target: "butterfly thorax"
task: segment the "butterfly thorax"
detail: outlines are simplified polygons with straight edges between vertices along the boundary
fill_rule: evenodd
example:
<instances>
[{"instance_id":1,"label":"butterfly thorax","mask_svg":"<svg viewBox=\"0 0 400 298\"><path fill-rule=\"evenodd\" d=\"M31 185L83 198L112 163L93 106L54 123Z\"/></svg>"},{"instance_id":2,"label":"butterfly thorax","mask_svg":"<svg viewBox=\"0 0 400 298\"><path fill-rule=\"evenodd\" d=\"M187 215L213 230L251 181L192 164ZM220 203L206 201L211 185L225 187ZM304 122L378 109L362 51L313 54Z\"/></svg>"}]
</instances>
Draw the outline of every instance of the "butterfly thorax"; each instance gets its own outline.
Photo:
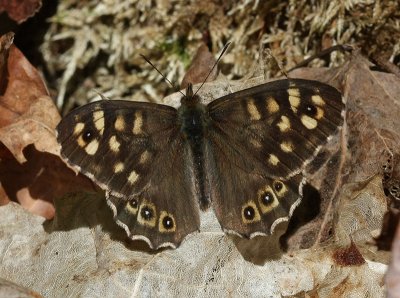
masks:
<instances>
[{"instance_id":1,"label":"butterfly thorax","mask_svg":"<svg viewBox=\"0 0 400 298\"><path fill-rule=\"evenodd\" d=\"M184 137L192 143L193 142L197 143L196 146L201 145L202 140L204 135L204 131L207 127L210 121L207 111L207 107L200 102L200 97L193 94L192 87L190 83L186 91L186 96L183 96L181 100L181 105L178 111L178 120Z\"/></svg>"},{"instance_id":2,"label":"butterfly thorax","mask_svg":"<svg viewBox=\"0 0 400 298\"><path fill-rule=\"evenodd\" d=\"M188 102L180 106L178 110L178 120L181 128L181 132L182 132L185 138L191 142L201 142L204 135L204 130L207 126L209 122L207 115L205 106L198 102L194 103L190 102L189 104Z\"/></svg>"}]
</instances>

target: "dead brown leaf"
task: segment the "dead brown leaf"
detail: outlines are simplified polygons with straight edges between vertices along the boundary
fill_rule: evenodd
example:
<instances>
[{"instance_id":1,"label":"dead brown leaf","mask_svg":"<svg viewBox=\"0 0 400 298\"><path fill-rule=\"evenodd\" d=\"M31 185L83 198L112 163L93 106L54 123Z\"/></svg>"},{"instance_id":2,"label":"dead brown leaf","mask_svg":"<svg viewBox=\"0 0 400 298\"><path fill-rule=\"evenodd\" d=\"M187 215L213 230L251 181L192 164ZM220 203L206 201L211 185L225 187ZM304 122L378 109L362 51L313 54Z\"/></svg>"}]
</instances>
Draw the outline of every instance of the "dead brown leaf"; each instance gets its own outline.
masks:
<instances>
[{"instance_id":1,"label":"dead brown leaf","mask_svg":"<svg viewBox=\"0 0 400 298\"><path fill-rule=\"evenodd\" d=\"M216 61L213 55L205 44L202 44L198 49L196 54L192 61L191 65L187 71L182 81L181 86L182 89L186 88L189 83L194 84L203 83L208 74L207 82L212 81L216 78L217 74L217 67L214 68L212 72L211 71L213 66L215 65Z\"/></svg>"},{"instance_id":2,"label":"dead brown leaf","mask_svg":"<svg viewBox=\"0 0 400 298\"><path fill-rule=\"evenodd\" d=\"M0 64L1 68L0 71L0 85L5 87L1 90L0 97L0 141L4 144L20 163L27 161L21 151L28 145L34 143L38 150L57 154L57 144L55 140L54 130L57 124L60 120L60 116L52 100L48 95L47 89L39 74L36 70L16 47L12 45L12 35L6 35L1 38L0 44L5 46L0 47L0 61L6 61Z\"/></svg>"},{"instance_id":3,"label":"dead brown leaf","mask_svg":"<svg viewBox=\"0 0 400 298\"><path fill-rule=\"evenodd\" d=\"M17 201L26 208L35 213L51 219L54 215L53 198L78 188L93 189L92 184L85 178L77 178L74 173L63 164L59 157L59 148L55 135L55 128L61 118L52 100L48 95L47 89L38 72L12 43L12 33L0 38L0 83L2 87L0 95L0 145L0 179L2 189L0 193L0 204L5 204L11 200Z\"/></svg>"},{"instance_id":4,"label":"dead brown leaf","mask_svg":"<svg viewBox=\"0 0 400 298\"><path fill-rule=\"evenodd\" d=\"M333 254L333 258L336 264L340 265L341 266L359 266L365 264L365 260L362 255L353 241L352 240L349 246L335 250Z\"/></svg>"},{"instance_id":5,"label":"dead brown leaf","mask_svg":"<svg viewBox=\"0 0 400 298\"><path fill-rule=\"evenodd\" d=\"M348 62L340 68L327 70L321 69L299 69L292 73L290 77L297 77L309 79L316 79L330 84L341 90L346 102L346 124L343 129L343 134L338 141L342 151L333 150L328 148L328 152L323 151L320 155L327 155L328 163L314 174L311 166L311 175L308 179L315 188L319 190L320 198L320 214L311 221L302 227L288 240L289 248L306 247L326 240L334 233L338 214L342 212L343 205L339 205L339 199L343 194L343 190L348 183L360 183L367 187L369 179L375 175L379 176L375 182L382 178L383 152L388 148L400 148L399 143L400 138L398 130L400 126L400 81L398 77L392 74L379 72L370 70L371 63L359 53L355 51ZM382 209L386 208L386 202L381 183L377 183L378 191L373 190L371 196L375 196ZM353 196L346 193L347 198ZM351 231L347 230L348 235L351 235ZM315 160L318 164L319 156ZM327 159L322 157L322 161Z\"/></svg>"},{"instance_id":6,"label":"dead brown leaf","mask_svg":"<svg viewBox=\"0 0 400 298\"><path fill-rule=\"evenodd\" d=\"M8 14L10 18L14 20L18 23L22 23L23 22L34 15L39 11L42 5L42 1L40 0L0 0L0 13L4 11Z\"/></svg>"}]
</instances>

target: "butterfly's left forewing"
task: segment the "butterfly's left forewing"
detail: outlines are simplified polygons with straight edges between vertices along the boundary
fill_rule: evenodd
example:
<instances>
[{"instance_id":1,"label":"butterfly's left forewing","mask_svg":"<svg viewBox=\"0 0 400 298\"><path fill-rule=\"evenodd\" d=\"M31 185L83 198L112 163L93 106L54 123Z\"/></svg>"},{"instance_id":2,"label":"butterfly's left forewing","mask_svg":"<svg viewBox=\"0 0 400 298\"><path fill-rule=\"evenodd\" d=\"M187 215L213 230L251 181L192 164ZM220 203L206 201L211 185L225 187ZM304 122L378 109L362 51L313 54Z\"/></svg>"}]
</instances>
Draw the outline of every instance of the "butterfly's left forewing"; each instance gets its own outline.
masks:
<instances>
[{"instance_id":1,"label":"butterfly's left forewing","mask_svg":"<svg viewBox=\"0 0 400 298\"><path fill-rule=\"evenodd\" d=\"M250 237L255 235L272 233L276 223L289 219L294 209L300 202L304 180L301 173L307 163L313 159L320 148L337 130L342 125L344 104L340 93L333 87L314 81L294 79L276 81L231 94L216 100L208 105L209 114L211 119L206 146L206 165L211 187L212 203L221 226L226 230Z\"/></svg>"}]
</instances>

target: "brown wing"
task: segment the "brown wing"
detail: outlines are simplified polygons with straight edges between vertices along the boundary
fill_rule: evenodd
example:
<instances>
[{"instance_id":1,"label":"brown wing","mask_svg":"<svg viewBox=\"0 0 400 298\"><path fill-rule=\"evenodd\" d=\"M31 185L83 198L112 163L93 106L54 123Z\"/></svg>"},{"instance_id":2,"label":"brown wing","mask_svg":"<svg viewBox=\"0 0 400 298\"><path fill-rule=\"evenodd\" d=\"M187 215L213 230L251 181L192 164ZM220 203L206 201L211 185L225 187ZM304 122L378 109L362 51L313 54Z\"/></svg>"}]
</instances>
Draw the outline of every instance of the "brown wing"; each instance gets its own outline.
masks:
<instances>
[{"instance_id":1,"label":"brown wing","mask_svg":"<svg viewBox=\"0 0 400 298\"><path fill-rule=\"evenodd\" d=\"M342 112L344 108L341 95L335 88L315 81L292 79L272 82L225 96L209 104L209 114L212 120L208 136L207 157L209 178L212 188L211 192L212 202L218 218L223 228L250 237L259 234L268 234L272 232L276 222L288 219L300 201L303 183L301 172L305 165L313 159L319 149L337 130L343 121Z\"/></svg>"},{"instance_id":2,"label":"brown wing","mask_svg":"<svg viewBox=\"0 0 400 298\"><path fill-rule=\"evenodd\" d=\"M153 174L147 186L138 194L130 196L126 198L119 198L107 191L107 196L108 202L112 209L117 223L126 230L127 234L133 239L140 239L144 240L153 248L165 247L167 246L176 248L187 235L198 230L200 225L199 212L199 206L194 191L192 178L193 176L192 167L186 165L190 164L188 148L184 147L181 139L176 138L163 153L160 159L154 165Z\"/></svg>"},{"instance_id":3,"label":"brown wing","mask_svg":"<svg viewBox=\"0 0 400 298\"><path fill-rule=\"evenodd\" d=\"M62 120L57 128L62 157L106 190L109 204L112 208L117 222L124 227L132 239L144 239L154 248L162 246L177 246L185 236L199 228L199 217L197 203L194 198L190 173L185 172L188 167L187 153L177 125L177 111L171 107L147 103L123 101L102 101L86 105L73 111Z\"/></svg>"}]
</instances>

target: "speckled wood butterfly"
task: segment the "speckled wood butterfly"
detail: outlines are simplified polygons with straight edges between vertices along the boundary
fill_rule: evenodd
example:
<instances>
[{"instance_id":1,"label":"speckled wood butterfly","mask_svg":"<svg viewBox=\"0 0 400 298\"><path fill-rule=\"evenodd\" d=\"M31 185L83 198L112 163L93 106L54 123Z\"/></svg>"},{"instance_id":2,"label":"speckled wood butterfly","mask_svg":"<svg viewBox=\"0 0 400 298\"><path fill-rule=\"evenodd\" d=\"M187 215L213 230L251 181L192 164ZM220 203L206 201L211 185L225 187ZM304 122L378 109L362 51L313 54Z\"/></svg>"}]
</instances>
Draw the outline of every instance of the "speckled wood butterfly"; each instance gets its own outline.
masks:
<instances>
[{"instance_id":1,"label":"speckled wood butterfly","mask_svg":"<svg viewBox=\"0 0 400 298\"><path fill-rule=\"evenodd\" d=\"M267 83L221 97L207 105L201 104L199 96L193 94L191 84L181 99L181 106L177 109L166 105L138 102L104 100L88 104L73 111L62 120L57 129L62 156L69 163L93 180L106 191L107 200L113 211L116 222L125 229L131 239L144 239L152 248L167 247L177 247L187 235L199 229L200 223L199 211L212 207L224 231L247 237L272 234L277 224L288 220L301 200L304 180L302 172L306 164L313 160L321 146L335 133L343 121L344 107L341 94L333 87L316 81L297 79L286 79Z\"/></svg>"}]
</instances>

